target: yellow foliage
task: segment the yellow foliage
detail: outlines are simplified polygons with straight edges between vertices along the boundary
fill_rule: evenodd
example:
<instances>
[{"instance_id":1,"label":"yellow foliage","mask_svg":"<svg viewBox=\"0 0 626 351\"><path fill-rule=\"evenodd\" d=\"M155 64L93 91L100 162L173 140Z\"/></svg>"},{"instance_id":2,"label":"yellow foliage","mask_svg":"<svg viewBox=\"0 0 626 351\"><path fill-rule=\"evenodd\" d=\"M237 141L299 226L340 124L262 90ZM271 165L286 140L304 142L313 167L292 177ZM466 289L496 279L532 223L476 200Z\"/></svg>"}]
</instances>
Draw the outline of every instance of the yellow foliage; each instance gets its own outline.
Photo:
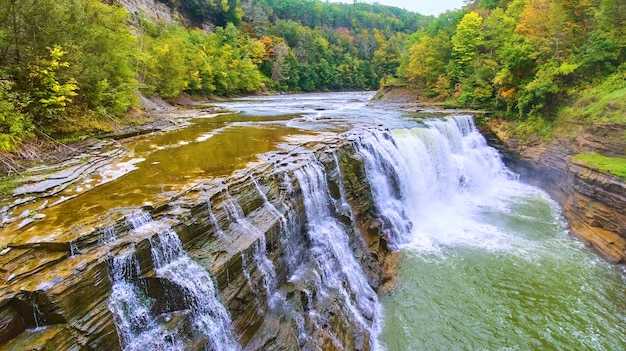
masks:
<instances>
[{"instance_id":1,"label":"yellow foliage","mask_svg":"<svg viewBox=\"0 0 626 351\"><path fill-rule=\"evenodd\" d=\"M158 46L155 48L157 53L159 56L163 56L167 55L170 51L169 45L166 43L162 46Z\"/></svg>"}]
</instances>

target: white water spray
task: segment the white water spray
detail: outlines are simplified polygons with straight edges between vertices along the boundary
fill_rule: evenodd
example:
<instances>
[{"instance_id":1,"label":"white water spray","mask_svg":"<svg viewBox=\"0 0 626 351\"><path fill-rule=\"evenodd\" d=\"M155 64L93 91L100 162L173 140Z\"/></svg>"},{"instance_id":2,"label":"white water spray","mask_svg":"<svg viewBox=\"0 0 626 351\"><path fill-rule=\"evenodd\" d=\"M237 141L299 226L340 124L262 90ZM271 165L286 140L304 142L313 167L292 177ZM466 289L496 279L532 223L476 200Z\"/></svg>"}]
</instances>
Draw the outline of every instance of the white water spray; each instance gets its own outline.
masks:
<instances>
[{"instance_id":1,"label":"white water spray","mask_svg":"<svg viewBox=\"0 0 626 351\"><path fill-rule=\"evenodd\" d=\"M422 250L437 250L438 245L448 243L480 245L491 245L496 243L483 240L467 228L483 228L482 232L489 233L493 228L477 221L471 223L473 207L466 204L479 196L487 196L499 184L517 179L516 175L506 169L496 150L488 146L485 140L475 127L471 116L454 116L441 119L426 120L423 127L393 130L391 134L384 132L375 132L362 138L358 150L364 155L368 177L374 196L377 208L386 223L385 229L390 231L391 244L395 247L411 247ZM412 225L407 225L408 220Z\"/></svg>"}]
</instances>

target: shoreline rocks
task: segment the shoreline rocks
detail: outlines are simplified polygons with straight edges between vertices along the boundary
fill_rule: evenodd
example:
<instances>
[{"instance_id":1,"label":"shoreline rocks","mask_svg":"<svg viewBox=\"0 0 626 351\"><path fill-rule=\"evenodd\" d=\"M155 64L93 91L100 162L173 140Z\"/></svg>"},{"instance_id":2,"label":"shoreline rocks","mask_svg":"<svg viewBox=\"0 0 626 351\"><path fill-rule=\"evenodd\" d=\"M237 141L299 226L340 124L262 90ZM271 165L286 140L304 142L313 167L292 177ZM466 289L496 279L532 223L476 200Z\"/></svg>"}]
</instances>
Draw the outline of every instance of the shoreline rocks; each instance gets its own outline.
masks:
<instances>
[{"instance_id":1,"label":"shoreline rocks","mask_svg":"<svg viewBox=\"0 0 626 351\"><path fill-rule=\"evenodd\" d=\"M522 141L507 134L498 122L487 125L490 143L500 150L507 165L522 176L522 180L545 189L562 207L564 217L568 220L571 234L583 241L590 248L611 263L622 265L626 264L626 194L626 184L618 177L592 169L572 160L571 156L580 153L596 153L611 157L626 157L626 141L623 137L625 131L623 126L611 124L586 126L580 125L571 125L572 130L554 136L553 141L545 142L537 140Z\"/></svg>"}]
</instances>

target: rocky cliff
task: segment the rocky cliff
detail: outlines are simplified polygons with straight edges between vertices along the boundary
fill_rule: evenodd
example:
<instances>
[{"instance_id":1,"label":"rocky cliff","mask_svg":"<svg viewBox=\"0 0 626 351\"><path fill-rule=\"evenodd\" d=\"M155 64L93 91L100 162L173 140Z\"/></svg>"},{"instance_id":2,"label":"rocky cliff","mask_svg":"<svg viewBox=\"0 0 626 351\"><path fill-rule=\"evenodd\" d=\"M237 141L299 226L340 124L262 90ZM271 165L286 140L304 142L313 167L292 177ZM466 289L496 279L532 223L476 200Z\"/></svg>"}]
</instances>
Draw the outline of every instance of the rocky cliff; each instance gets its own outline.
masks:
<instances>
[{"instance_id":1,"label":"rocky cliff","mask_svg":"<svg viewBox=\"0 0 626 351\"><path fill-rule=\"evenodd\" d=\"M523 141L509 135L500 123L492 123L487 126L488 131L492 136L491 141L504 154L507 165L520 174L523 180L544 188L562 205L564 217L569 221L571 233L576 236L610 262L621 264L626 263L626 188L624 180L613 175L596 170L572 159L573 155L580 153L595 153L610 157L626 157L626 131L623 126L613 124L591 125L570 125L567 131L558 132L550 143L534 139Z\"/></svg>"},{"instance_id":2,"label":"rocky cliff","mask_svg":"<svg viewBox=\"0 0 626 351\"><path fill-rule=\"evenodd\" d=\"M150 207L113 209L95 222L79 222L66 229L64 235L52 235L36 242L10 244L0 252L0 350L136 350L148 348L202 350L216 342L236 342L229 348L251 350L369 350L375 343L378 319L376 291L393 278L391 252L366 179L364 162L353 143L357 135L344 135L293 145L283 151L264 154L260 162L225 179L209 180ZM338 250L349 251L348 259L338 257ZM232 329L232 336L218 331ZM209 304L223 304L226 308L213 307ZM359 279L365 280L365 287L359 287Z\"/></svg>"}]
</instances>

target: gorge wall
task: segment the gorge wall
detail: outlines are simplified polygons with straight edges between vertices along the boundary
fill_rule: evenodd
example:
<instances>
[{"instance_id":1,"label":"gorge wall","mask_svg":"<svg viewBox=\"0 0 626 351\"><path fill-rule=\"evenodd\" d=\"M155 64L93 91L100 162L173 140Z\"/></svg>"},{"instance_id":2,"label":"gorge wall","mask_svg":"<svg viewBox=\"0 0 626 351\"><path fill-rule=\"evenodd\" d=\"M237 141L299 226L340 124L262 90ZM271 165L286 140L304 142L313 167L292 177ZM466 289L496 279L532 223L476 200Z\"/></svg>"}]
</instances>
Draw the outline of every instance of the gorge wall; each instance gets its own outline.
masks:
<instances>
[{"instance_id":1,"label":"gorge wall","mask_svg":"<svg viewBox=\"0 0 626 351\"><path fill-rule=\"evenodd\" d=\"M259 162L224 179L208 180L164 202L147 207L115 209L95 222L77 223L69 228L61 241L53 236L39 242L10 244L0 252L0 350L206 350L314 350L368 350L376 348L380 312L375 291L393 279L393 262L385 219L377 211L367 179L364 161L356 146L357 134L347 134L290 146L289 150L264 154Z\"/></svg>"},{"instance_id":2,"label":"gorge wall","mask_svg":"<svg viewBox=\"0 0 626 351\"><path fill-rule=\"evenodd\" d=\"M521 174L523 180L543 188L562 205L564 215L567 219L572 233L610 262L620 264L626 264L626 184L619 177L593 169L572 159L571 156L580 153L595 153L610 157L626 157L626 132L622 126L610 124L598 125L572 125L567 132L559 133L549 142L534 140L522 141L509 135L501 125L493 123L486 127L492 135L491 141L503 154L507 165L515 171Z\"/></svg>"}]
</instances>

